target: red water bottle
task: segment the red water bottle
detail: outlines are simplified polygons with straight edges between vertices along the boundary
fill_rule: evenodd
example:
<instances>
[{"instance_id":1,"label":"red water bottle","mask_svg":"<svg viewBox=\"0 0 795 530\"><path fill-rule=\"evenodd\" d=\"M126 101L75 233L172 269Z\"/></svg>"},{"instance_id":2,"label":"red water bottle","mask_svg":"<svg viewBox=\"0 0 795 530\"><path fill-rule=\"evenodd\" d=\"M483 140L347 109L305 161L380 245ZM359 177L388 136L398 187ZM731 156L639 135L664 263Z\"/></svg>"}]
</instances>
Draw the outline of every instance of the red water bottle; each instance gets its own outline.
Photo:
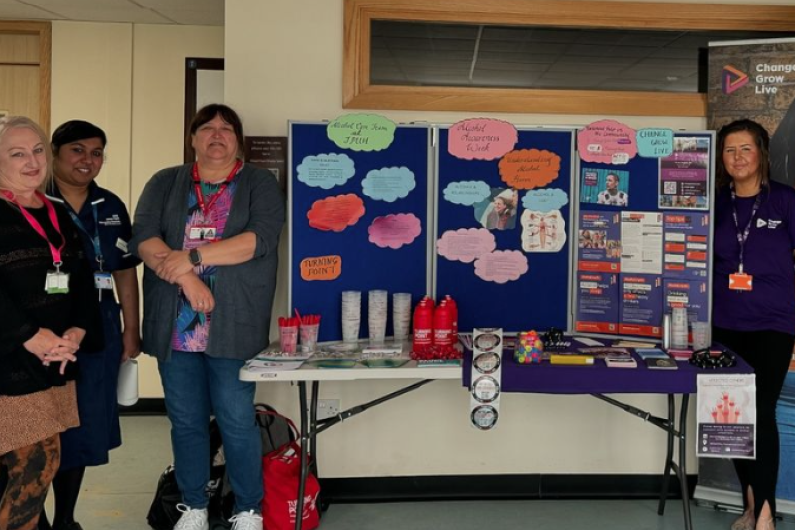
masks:
<instances>
[{"instance_id":1,"label":"red water bottle","mask_svg":"<svg viewBox=\"0 0 795 530\"><path fill-rule=\"evenodd\" d=\"M413 351L420 351L432 345L434 303L433 300L426 296L418 304L415 309L413 317Z\"/></svg>"},{"instance_id":2,"label":"red water bottle","mask_svg":"<svg viewBox=\"0 0 795 530\"><path fill-rule=\"evenodd\" d=\"M452 323L452 344L457 344L458 340L458 312L456 303L450 295L446 295L444 300L449 308L451 313Z\"/></svg>"},{"instance_id":3,"label":"red water bottle","mask_svg":"<svg viewBox=\"0 0 795 530\"><path fill-rule=\"evenodd\" d=\"M453 326L452 312L447 300L442 300L438 307L434 311L433 325L434 329L433 334L433 344L437 346L452 346Z\"/></svg>"}]
</instances>

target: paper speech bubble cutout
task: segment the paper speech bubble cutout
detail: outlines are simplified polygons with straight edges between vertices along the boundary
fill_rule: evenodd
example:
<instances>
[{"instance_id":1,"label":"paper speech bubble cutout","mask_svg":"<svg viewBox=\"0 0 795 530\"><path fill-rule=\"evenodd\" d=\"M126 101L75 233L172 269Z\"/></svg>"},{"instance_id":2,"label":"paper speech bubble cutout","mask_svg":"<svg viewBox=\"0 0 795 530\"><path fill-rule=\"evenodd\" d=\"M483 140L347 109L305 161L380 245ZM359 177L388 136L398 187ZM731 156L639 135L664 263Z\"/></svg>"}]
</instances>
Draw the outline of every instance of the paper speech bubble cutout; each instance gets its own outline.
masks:
<instances>
[{"instance_id":1,"label":"paper speech bubble cutout","mask_svg":"<svg viewBox=\"0 0 795 530\"><path fill-rule=\"evenodd\" d=\"M654 128L645 128L637 131L636 136L639 156L647 158L658 158L670 156L673 152L674 146L674 133L672 129Z\"/></svg>"},{"instance_id":2,"label":"paper speech bubble cutout","mask_svg":"<svg viewBox=\"0 0 795 530\"><path fill-rule=\"evenodd\" d=\"M545 186L559 177L561 160L560 156L547 150L529 149L508 152L499 162L499 170L502 180L507 183L510 187L518 189L532 189Z\"/></svg>"},{"instance_id":3,"label":"paper speech bubble cutout","mask_svg":"<svg viewBox=\"0 0 795 530\"><path fill-rule=\"evenodd\" d=\"M462 181L458 182L452 182L447 185L443 191L444 199L452 203L466 206L470 206L483 201L489 198L491 194L491 189L489 185L482 181Z\"/></svg>"},{"instance_id":4,"label":"paper speech bubble cutout","mask_svg":"<svg viewBox=\"0 0 795 530\"><path fill-rule=\"evenodd\" d=\"M364 204L361 198L354 194L346 194L315 201L312 205L307 215L309 222L309 226L320 230L327 231L341 232L349 226L355 225L365 212Z\"/></svg>"},{"instance_id":5,"label":"paper speech bubble cutout","mask_svg":"<svg viewBox=\"0 0 795 530\"><path fill-rule=\"evenodd\" d=\"M518 140L518 132L512 124L504 121L484 118L462 120L451 126L448 132L448 150L451 155L466 160L493 160L502 156L512 150Z\"/></svg>"},{"instance_id":6,"label":"paper speech bubble cutout","mask_svg":"<svg viewBox=\"0 0 795 530\"><path fill-rule=\"evenodd\" d=\"M563 189L551 188L549 189L540 189L528 191L522 199L522 203L525 209L546 212L553 210L558 210L567 204L569 200L567 193Z\"/></svg>"},{"instance_id":7,"label":"paper speech bubble cutout","mask_svg":"<svg viewBox=\"0 0 795 530\"><path fill-rule=\"evenodd\" d=\"M483 280L502 284L507 282L516 280L528 271L529 267L527 257L520 251L509 250L507 251L496 251L479 257L475 262L475 274Z\"/></svg>"},{"instance_id":8,"label":"paper speech bubble cutout","mask_svg":"<svg viewBox=\"0 0 795 530\"><path fill-rule=\"evenodd\" d=\"M379 151L387 148L393 143L396 124L383 116L371 114L348 114L338 117L327 125L327 137L338 146L355 151Z\"/></svg>"},{"instance_id":9,"label":"paper speech bubble cutout","mask_svg":"<svg viewBox=\"0 0 795 530\"><path fill-rule=\"evenodd\" d=\"M397 249L405 245L412 243L421 233L421 221L413 214L402 214L392 214L385 216L375 218L368 229L369 241L382 248L388 248Z\"/></svg>"},{"instance_id":10,"label":"paper speech bubble cutout","mask_svg":"<svg viewBox=\"0 0 795 530\"><path fill-rule=\"evenodd\" d=\"M452 261L460 261L466 263L470 263L480 256L490 253L496 248L496 240L493 234L489 230L481 228L477 229L473 228L466 229L462 228L454 231L446 231L437 242L437 248L438 254Z\"/></svg>"},{"instance_id":11,"label":"paper speech bubble cutout","mask_svg":"<svg viewBox=\"0 0 795 530\"><path fill-rule=\"evenodd\" d=\"M306 156L297 167L297 179L302 182L311 187L317 187L328 190L335 186L341 185L348 181L355 173L354 161L345 154L328 153L330 154L323 154Z\"/></svg>"},{"instance_id":12,"label":"paper speech bubble cutout","mask_svg":"<svg viewBox=\"0 0 795 530\"><path fill-rule=\"evenodd\" d=\"M328 255L324 256L310 257L301 260L300 267L301 278L306 281L328 281L333 280L339 277L341 273L342 261L342 257L338 255Z\"/></svg>"},{"instance_id":13,"label":"paper speech bubble cutout","mask_svg":"<svg viewBox=\"0 0 795 530\"><path fill-rule=\"evenodd\" d=\"M381 200L387 202L393 202L398 199L406 197L417 186L413 172L405 167L390 167L369 171L362 182L363 194L377 200Z\"/></svg>"},{"instance_id":14,"label":"paper speech bubble cutout","mask_svg":"<svg viewBox=\"0 0 795 530\"><path fill-rule=\"evenodd\" d=\"M637 154L636 131L630 127L615 120L601 120L590 124L578 132L577 137L578 148L580 156L583 161L610 164L625 164Z\"/></svg>"}]
</instances>

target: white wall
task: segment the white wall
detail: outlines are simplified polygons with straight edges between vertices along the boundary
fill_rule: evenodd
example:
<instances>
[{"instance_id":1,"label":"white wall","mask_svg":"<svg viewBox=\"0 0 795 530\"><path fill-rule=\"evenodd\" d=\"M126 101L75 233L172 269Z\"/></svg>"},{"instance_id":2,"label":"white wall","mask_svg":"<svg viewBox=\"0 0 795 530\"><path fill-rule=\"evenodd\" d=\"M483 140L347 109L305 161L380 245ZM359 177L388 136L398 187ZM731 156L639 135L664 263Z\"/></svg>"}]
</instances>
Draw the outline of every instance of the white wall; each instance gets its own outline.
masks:
<instances>
[{"instance_id":1,"label":"white wall","mask_svg":"<svg viewBox=\"0 0 795 530\"><path fill-rule=\"evenodd\" d=\"M224 27L94 23L53 22L52 101L52 128L70 119L84 119L95 123L106 131L108 137L107 160L97 182L119 195L128 205L131 215L143 187L154 172L165 167L181 164L183 159L184 82L186 57L204 57L215 58L224 56ZM155 362L149 356L141 356L141 384L140 393L142 397L163 397Z\"/></svg>"}]
</instances>

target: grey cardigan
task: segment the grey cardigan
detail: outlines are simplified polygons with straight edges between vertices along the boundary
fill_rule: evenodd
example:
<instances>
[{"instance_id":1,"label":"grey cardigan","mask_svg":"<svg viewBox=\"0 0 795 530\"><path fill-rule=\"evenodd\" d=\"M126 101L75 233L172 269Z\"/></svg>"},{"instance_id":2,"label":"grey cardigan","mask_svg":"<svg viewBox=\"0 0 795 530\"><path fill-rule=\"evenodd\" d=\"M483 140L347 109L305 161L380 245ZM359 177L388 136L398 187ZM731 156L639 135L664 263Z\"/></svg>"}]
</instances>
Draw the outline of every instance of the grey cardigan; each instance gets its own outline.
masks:
<instances>
[{"instance_id":1,"label":"grey cardigan","mask_svg":"<svg viewBox=\"0 0 795 530\"><path fill-rule=\"evenodd\" d=\"M285 215L285 201L276 179L269 171L245 164L237 177L237 185L223 235L224 240L247 231L256 234L256 247L253 259L237 265L219 266L214 291L216 306L212 314L212 323L205 354L216 358L248 359L267 346L278 261L277 246ZM139 244L153 237L160 237L170 249L182 249L187 215L188 194L193 192L191 163L158 171L146 185L136 207L130 251L139 257ZM178 287L162 280L149 268L145 266L143 284L144 305L143 320L143 351L161 360L168 360L171 352L171 339L177 311Z\"/></svg>"}]
</instances>

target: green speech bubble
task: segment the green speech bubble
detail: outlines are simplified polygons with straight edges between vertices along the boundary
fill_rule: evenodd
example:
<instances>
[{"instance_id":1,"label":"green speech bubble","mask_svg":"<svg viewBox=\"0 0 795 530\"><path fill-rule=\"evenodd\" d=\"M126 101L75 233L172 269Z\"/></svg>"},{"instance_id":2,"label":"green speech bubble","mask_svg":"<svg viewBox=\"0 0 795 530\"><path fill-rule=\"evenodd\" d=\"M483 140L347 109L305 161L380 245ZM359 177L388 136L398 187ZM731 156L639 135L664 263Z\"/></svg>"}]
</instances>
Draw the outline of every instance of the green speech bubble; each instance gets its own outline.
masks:
<instances>
[{"instance_id":1,"label":"green speech bubble","mask_svg":"<svg viewBox=\"0 0 795 530\"><path fill-rule=\"evenodd\" d=\"M349 114L339 117L328 124L327 129L328 138L341 148L350 149L354 151L380 151L390 146L393 141L396 127L395 123L383 116L371 114Z\"/></svg>"}]
</instances>

